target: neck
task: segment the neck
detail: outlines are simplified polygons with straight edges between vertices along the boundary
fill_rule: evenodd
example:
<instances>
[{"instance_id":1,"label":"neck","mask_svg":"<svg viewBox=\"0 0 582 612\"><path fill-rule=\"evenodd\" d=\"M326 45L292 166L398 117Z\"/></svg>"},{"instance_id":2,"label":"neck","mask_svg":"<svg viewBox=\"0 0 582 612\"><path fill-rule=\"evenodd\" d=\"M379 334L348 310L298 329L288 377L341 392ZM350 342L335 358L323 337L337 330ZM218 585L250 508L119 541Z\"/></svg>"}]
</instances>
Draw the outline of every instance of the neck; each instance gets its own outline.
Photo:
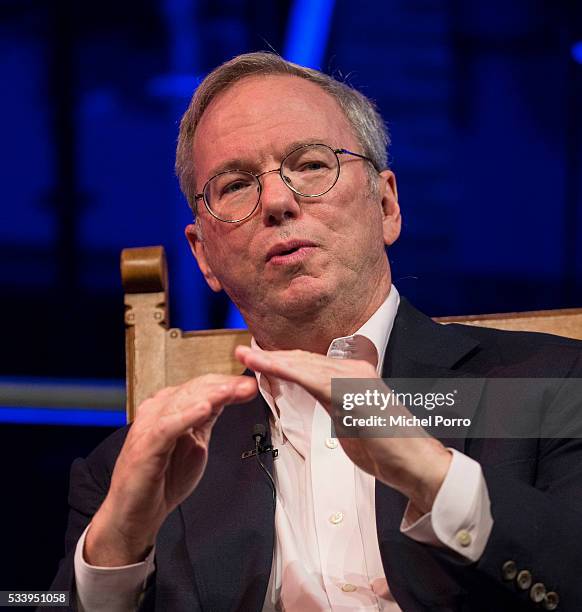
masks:
<instances>
[{"instance_id":1,"label":"neck","mask_svg":"<svg viewBox=\"0 0 582 612\"><path fill-rule=\"evenodd\" d=\"M265 313L259 317L245 316L251 332L260 347L266 350L290 350L299 349L315 353L326 354L330 344L336 338L353 334L372 316L385 300L390 290L391 278L389 272L381 281L375 284L371 290L359 294L339 295L329 303L314 306L313 311L307 314L303 312L299 317L291 313Z\"/></svg>"}]
</instances>

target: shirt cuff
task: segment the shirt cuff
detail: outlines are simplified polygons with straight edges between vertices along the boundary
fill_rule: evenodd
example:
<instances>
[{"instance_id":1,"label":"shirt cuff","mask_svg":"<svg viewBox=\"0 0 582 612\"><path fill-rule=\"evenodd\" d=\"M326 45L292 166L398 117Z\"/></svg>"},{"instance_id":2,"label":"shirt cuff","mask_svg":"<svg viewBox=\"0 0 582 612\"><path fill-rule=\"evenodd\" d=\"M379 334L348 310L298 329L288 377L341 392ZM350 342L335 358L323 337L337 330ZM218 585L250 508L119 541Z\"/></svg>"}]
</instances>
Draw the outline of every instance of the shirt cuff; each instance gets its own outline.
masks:
<instances>
[{"instance_id":1,"label":"shirt cuff","mask_svg":"<svg viewBox=\"0 0 582 612\"><path fill-rule=\"evenodd\" d=\"M410 502L407 506L400 527L401 532L418 542L453 550L469 561L475 562L482 556L493 526L488 490L479 462L449 447L452 454L452 460L447 473L434 501L431 511L414 522L408 520Z\"/></svg>"},{"instance_id":2,"label":"shirt cuff","mask_svg":"<svg viewBox=\"0 0 582 612\"><path fill-rule=\"evenodd\" d=\"M143 562L117 567L102 567L89 565L83 558L84 545L86 536L91 524L85 530L77 543L74 559L74 564L77 599L77 604L80 612L124 612L137 609L139 599L145 588L148 579L155 569L154 559L155 549L154 547Z\"/></svg>"}]
</instances>

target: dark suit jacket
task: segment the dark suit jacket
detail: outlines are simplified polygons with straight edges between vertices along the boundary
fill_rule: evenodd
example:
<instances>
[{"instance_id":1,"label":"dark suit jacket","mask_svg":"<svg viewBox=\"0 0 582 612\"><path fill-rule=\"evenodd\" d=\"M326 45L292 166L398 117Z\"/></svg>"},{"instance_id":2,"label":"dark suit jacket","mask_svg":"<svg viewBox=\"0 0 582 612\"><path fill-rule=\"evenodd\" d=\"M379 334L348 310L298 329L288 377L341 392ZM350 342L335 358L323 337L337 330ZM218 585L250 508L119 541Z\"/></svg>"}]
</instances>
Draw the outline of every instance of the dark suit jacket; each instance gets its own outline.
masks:
<instances>
[{"instance_id":1,"label":"dark suit jacket","mask_svg":"<svg viewBox=\"0 0 582 612\"><path fill-rule=\"evenodd\" d=\"M376 507L378 538L384 568L392 592L404 612L439 611L492 612L545 609L531 602L529 589L521 590L514 580L503 579L502 565L512 559L520 570L530 571L534 582L560 594L559 610L572 611L582 610L582 440L578 439L466 439L444 441L481 462L491 500L494 525L485 551L478 563L467 563L453 553L415 542L398 531L406 502L402 495L376 481ZM261 611L270 575L274 538L274 512L270 484L254 460L241 460L241 453L252 446L251 433L255 423L269 424L267 405L260 396L248 404L227 407L214 428L207 470L197 489L165 521L156 544L156 570L142 603L142 610L170 611L223 610ZM402 298L386 353L383 377L582 377L582 343L547 335L505 332L457 325L438 326ZM71 468L70 509L65 555L51 589L74 589L73 555L77 540L106 495L114 463L128 431L125 427L108 438L86 459L77 459ZM472 401L476 417L488 409L479 390ZM536 408L513 397L506 410L522 411ZM268 468L272 470L272 459L265 458Z\"/></svg>"}]
</instances>

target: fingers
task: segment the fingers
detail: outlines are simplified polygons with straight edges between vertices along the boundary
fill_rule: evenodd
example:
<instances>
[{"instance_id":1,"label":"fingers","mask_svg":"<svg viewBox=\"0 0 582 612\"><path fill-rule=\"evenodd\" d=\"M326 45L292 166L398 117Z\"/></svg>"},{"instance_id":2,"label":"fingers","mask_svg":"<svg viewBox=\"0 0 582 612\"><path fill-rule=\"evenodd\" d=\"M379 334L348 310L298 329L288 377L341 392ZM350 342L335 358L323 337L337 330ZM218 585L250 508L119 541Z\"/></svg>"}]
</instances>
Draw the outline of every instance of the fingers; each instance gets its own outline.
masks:
<instances>
[{"instance_id":1,"label":"fingers","mask_svg":"<svg viewBox=\"0 0 582 612\"><path fill-rule=\"evenodd\" d=\"M148 439L147 444L153 453L163 453L169 451L178 437L184 434L200 428L211 429L220 412L225 405L248 401L257 394L256 379L244 376L208 375L194 379L178 387L170 387L162 390L153 397L143 402L138 411L138 417L132 429L135 436L145 435Z\"/></svg>"},{"instance_id":2,"label":"fingers","mask_svg":"<svg viewBox=\"0 0 582 612\"><path fill-rule=\"evenodd\" d=\"M285 361L284 357L277 355L276 352L269 352L252 349L246 346L238 346L235 350L235 357L248 368L267 374L271 374L289 381L290 374L288 365Z\"/></svg>"},{"instance_id":3,"label":"fingers","mask_svg":"<svg viewBox=\"0 0 582 612\"><path fill-rule=\"evenodd\" d=\"M210 403L213 412L221 410L223 406L248 401L257 394L256 378L242 377L224 377L217 380L212 379L201 381L195 381L182 387L180 391L170 398L173 410L181 411L203 398Z\"/></svg>"},{"instance_id":4,"label":"fingers","mask_svg":"<svg viewBox=\"0 0 582 612\"><path fill-rule=\"evenodd\" d=\"M332 377L345 377L350 376L350 369L355 362L340 361L325 356L303 351L263 351L240 346L235 349L235 355L246 367L262 373L300 384L310 391L325 382L329 383Z\"/></svg>"},{"instance_id":5,"label":"fingers","mask_svg":"<svg viewBox=\"0 0 582 612\"><path fill-rule=\"evenodd\" d=\"M251 349L247 347L237 347L235 355L246 367L265 374L274 376L301 385L325 406L330 403L331 391L331 378L343 375L337 361L323 356L302 351L276 351L270 352Z\"/></svg>"},{"instance_id":6,"label":"fingers","mask_svg":"<svg viewBox=\"0 0 582 612\"><path fill-rule=\"evenodd\" d=\"M153 396L147 399L138 406L136 415L142 417L146 414L153 414L156 418L162 410L176 410L179 403L184 407L202 399L210 399L212 404L221 403L223 399L230 400L225 403L249 401L256 394L257 390L256 380L247 376L233 376L208 374L204 376L194 378L179 386L171 386L161 389Z\"/></svg>"},{"instance_id":7,"label":"fingers","mask_svg":"<svg viewBox=\"0 0 582 612\"><path fill-rule=\"evenodd\" d=\"M194 429L198 429L204 426L213 416L213 407L207 400L187 407L182 410L161 415L151 432L150 451L154 454L163 453L168 451L174 446L176 439Z\"/></svg>"},{"instance_id":8,"label":"fingers","mask_svg":"<svg viewBox=\"0 0 582 612\"><path fill-rule=\"evenodd\" d=\"M250 369L285 380L299 384L315 397L327 410L331 410L331 378L377 378L376 368L367 361L347 359L335 359L322 355L299 350L285 351L264 351L244 346L240 346L235 349L235 357Z\"/></svg>"},{"instance_id":9,"label":"fingers","mask_svg":"<svg viewBox=\"0 0 582 612\"><path fill-rule=\"evenodd\" d=\"M244 346L238 346L235 351L235 356L245 365L253 370L277 376L291 381L294 377L319 372L330 373L338 369L338 362L322 355L299 350L289 351L264 351Z\"/></svg>"}]
</instances>

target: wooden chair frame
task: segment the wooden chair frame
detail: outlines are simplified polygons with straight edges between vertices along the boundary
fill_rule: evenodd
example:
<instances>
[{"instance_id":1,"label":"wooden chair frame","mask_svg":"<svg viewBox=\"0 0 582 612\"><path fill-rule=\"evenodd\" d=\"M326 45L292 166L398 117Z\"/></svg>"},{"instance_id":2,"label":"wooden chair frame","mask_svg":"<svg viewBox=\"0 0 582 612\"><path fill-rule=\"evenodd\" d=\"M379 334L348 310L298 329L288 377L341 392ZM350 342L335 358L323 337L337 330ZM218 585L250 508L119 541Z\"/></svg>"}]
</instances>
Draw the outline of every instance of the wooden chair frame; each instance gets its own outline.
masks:
<instances>
[{"instance_id":1,"label":"wooden chair frame","mask_svg":"<svg viewBox=\"0 0 582 612\"><path fill-rule=\"evenodd\" d=\"M180 384L193 377L208 373L241 374L243 366L233 357L234 348L240 344L250 344L250 333L246 330L216 330L185 332L178 328L171 328L169 320L167 269L165 253L162 246L124 249L121 258L122 281L125 292L127 413L128 423L133 420L137 406L157 391L167 386ZM515 313L434 318L439 324L458 323L516 331L533 331L554 334L582 340L582 308Z\"/></svg>"}]
</instances>

